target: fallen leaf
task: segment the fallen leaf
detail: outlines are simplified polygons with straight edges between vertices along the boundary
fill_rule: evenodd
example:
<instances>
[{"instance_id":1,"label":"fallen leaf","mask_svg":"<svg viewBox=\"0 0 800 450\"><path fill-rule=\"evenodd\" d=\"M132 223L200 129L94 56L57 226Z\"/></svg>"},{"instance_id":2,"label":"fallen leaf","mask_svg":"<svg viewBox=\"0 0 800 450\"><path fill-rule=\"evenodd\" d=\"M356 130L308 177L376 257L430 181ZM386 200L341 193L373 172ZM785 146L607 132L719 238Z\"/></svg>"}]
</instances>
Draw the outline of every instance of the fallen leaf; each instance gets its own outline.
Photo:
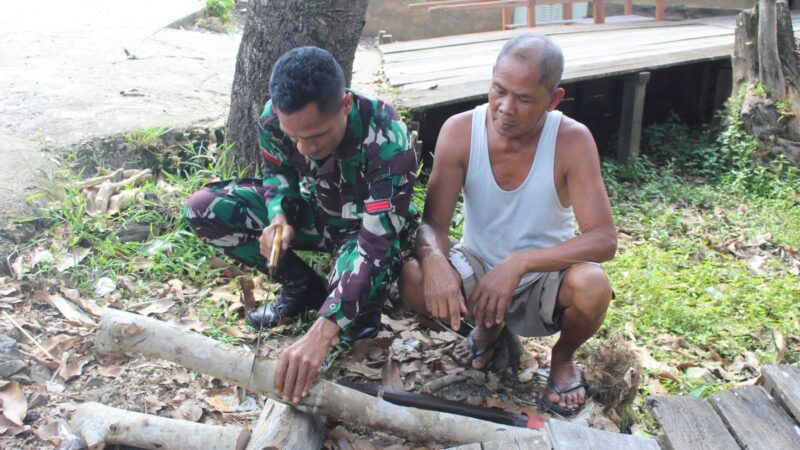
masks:
<instances>
[{"instance_id":1,"label":"fallen leaf","mask_svg":"<svg viewBox=\"0 0 800 450\"><path fill-rule=\"evenodd\" d=\"M406 375L416 373L422 369L423 365L422 361L416 360L411 362L400 365L400 370L401 374Z\"/></svg>"},{"instance_id":2,"label":"fallen leaf","mask_svg":"<svg viewBox=\"0 0 800 450\"><path fill-rule=\"evenodd\" d=\"M17 426L22 426L27 413L27 402L23 393L16 381L12 381L0 389L0 402L2 405L2 415Z\"/></svg>"},{"instance_id":3,"label":"fallen leaf","mask_svg":"<svg viewBox=\"0 0 800 450\"><path fill-rule=\"evenodd\" d=\"M59 295L49 295L49 303L61 313L67 320L89 325L96 325L96 322L85 312L71 301Z\"/></svg>"},{"instance_id":4,"label":"fallen leaf","mask_svg":"<svg viewBox=\"0 0 800 450\"><path fill-rule=\"evenodd\" d=\"M238 395L234 394L222 395L208 397L204 400L211 406L213 410L224 413L252 411L257 410L259 407L254 397L250 396L246 396L244 401L240 402Z\"/></svg>"},{"instance_id":5,"label":"fallen leaf","mask_svg":"<svg viewBox=\"0 0 800 450\"><path fill-rule=\"evenodd\" d=\"M231 336L242 339L250 340L254 339L254 336L255 335L243 332L240 328L232 326L226 326L220 328L220 330Z\"/></svg>"},{"instance_id":6,"label":"fallen leaf","mask_svg":"<svg viewBox=\"0 0 800 450\"><path fill-rule=\"evenodd\" d=\"M756 274L763 275L767 273L766 271L762 269L762 268L768 257L763 255L755 255L748 259L748 265L747 263L749 269Z\"/></svg>"},{"instance_id":7,"label":"fallen leaf","mask_svg":"<svg viewBox=\"0 0 800 450\"><path fill-rule=\"evenodd\" d=\"M62 334L48 338L39 344L50 353L56 360L60 360L64 352L78 345L86 339L81 336L73 336ZM41 350L37 348L36 350L36 354L40 354Z\"/></svg>"},{"instance_id":8,"label":"fallen leaf","mask_svg":"<svg viewBox=\"0 0 800 450\"><path fill-rule=\"evenodd\" d=\"M615 433L619 433L620 431L619 427L605 414L603 414L602 409L599 405L595 405L592 411L592 415L589 421L589 425L593 428L611 432Z\"/></svg>"},{"instance_id":9,"label":"fallen leaf","mask_svg":"<svg viewBox=\"0 0 800 450\"><path fill-rule=\"evenodd\" d=\"M137 311L144 316L148 316L152 314L163 314L176 304L174 301L167 299L161 299L142 308Z\"/></svg>"},{"instance_id":10,"label":"fallen leaf","mask_svg":"<svg viewBox=\"0 0 800 450\"><path fill-rule=\"evenodd\" d=\"M105 377L115 378L121 375L126 369L124 366L115 365L113 366L97 366L97 373L102 376Z\"/></svg>"},{"instance_id":11,"label":"fallen leaf","mask_svg":"<svg viewBox=\"0 0 800 450\"><path fill-rule=\"evenodd\" d=\"M450 343L454 342L461 337L457 334L447 330L442 332L432 331L430 332L430 336L434 342L439 341L439 342Z\"/></svg>"},{"instance_id":12,"label":"fallen leaf","mask_svg":"<svg viewBox=\"0 0 800 450\"><path fill-rule=\"evenodd\" d=\"M381 380L381 370L374 368L369 367L364 364L360 362L353 361L349 361L343 365L343 368L347 370L348 375L354 375L363 378L375 380Z\"/></svg>"},{"instance_id":13,"label":"fallen leaf","mask_svg":"<svg viewBox=\"0 0 800 450\"><path fill-rule=\"evenodd\" d=\"M56 263L56 268L58 272L62 272L77 265L85 259L89 254L91 249L83 247L75 247L70 249L59 257Z\"/></svg>"},{"instance_id":14,"label":"fallen leaf","mask_svg":"<svg viewBox=\"0 0 800 450\"><path fill-rule=\"evenodd\" d=\"M779 364L784 361L785 355L787 348L787 344L785 339L782 333L777 330L773 330L773 337L775 342L776 350L776 354L774 364Z\"/></svg>"},{"instance_id":15,"label":"fallen leaf","mask_svg":"<svg viewBox=\"0 0 800 450\"><path fill-rule=\"evenodd\" d=\"M185 318L181 319L173 318L168 322L180 327L200 333L207 331L214 328L206 322L196 319L187 319Z\"/></svg>"},{"instance_id":16,"label":"fallen leaf","mask_svg":"<svg viewBox=\"0 0 800 450\"><path fill-rule=\"evenodd\" d=\"M646 369L656 373L659 377L673 380L679 382L681 381L680 372L675 368L655 360L647 349L643 347L636 347L641 357L643 366Z\"/></svg>"},{"instance_id":17,"label":"fallen leaf","mask_svg":"<svg viewBox=\"0 0 800 450\"><path fill-rule=\"evenodd\" d=\"M116 289L116 285L111 278L105 277L101 277L96 281L94 286L94 290L96 297L102 298L111 293Z\"/></svg>"},{"instance_id":18,"label":"fallen leaf","mask_svg":"<svg viewBox=\"0 0 800 450\"><path fill-rule=\"evenodd\" d=\"M77 290L61 287L60 290L64 296L66 298L74 303L85 312L95 317L99 317L102 313L102 309L94 300L82 298Z\"/></svg>"},{"instance_id":19,"label":"fallen leaf","mask_svg":"<svg viewBox=\"0 0 800 450\"><path fill-rule=\"evenodd\" d=\"M381 376L380 378L383 386L389 387L397 389L403 389L404 387L401 377L399 368L396 362L390 359L389 359L383 367L381 371Z\"/></svg>"},{"instance_id":20,"label":"fallen leaf","mask_svg":"<svg viewBox=\"0 0 800 450\"><path fill-rule=\"evenodd\" d=\"M745 353L744 358L745 362L744 363L744 368L756 373L760 371L760 363L758 357L752 352L749 351Z\"/></svg>"},{"instance_id":21,"label":"fallen leaf","mask_svg":"<svg viewBox=\"0 0 800 450\"><path fill-rule=\"evenodd\" d=\"M184 400L177 409L172 412L172 417L176 419L187 420L194 422L199 421L203 414L203 409L196 400Z\"/></svg>"},{"instance_id":22,"label":"fallen leaf","mask_svg":"<svg viewBox=\"0 0 800 450\"><path fill-rule=\"evenodd\" d=\"M407 319L395 320L384 314L381 314L381 322L396 332L401 332L405 330L411 330L417 328L417 323L411 320Z\"/></svg>"},{"instance_id":23,"label":"fallen leaf","mask_svg":"<svg viewBox=\"0 0 800 450\"><path fill-rule=\"evenodd\" d=\"M71 352L66 352L62 358L59 370L60 376L67 382L76 377L81 376L83 369L83 367L95 358L91 355L74 354Z\"/></svg>"},{"instance_id":24,"label":"fallen leaf","mask_svg":"<svg viewBox=\"0 0 800 450\"><path fill-rule=\"evenodd\" d=\"M184 299L183 283L177 279L172 279L166 282L171 290L179 300L183 301Z\"/></svg>"}]
</instances>

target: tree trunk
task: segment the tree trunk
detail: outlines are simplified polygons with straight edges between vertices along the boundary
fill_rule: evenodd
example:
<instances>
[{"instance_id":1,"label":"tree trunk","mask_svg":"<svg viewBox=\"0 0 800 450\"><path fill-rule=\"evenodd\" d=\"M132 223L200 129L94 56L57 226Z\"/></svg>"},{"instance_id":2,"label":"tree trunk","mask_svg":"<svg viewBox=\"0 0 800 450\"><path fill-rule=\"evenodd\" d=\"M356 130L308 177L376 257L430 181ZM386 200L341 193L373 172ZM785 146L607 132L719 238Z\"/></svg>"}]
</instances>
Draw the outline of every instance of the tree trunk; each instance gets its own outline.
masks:
<instances>
[{"instance_id":1,"label":"tree trunk","mask_svg":"<svg viewBox=\"0 0 800 450\"><path fill-rule=\"evenodd\" d=\"M168 418L119 409L93 402L78 405L70 422L71 428L80 435L90 450L101 449L113 444L126 445L144 449L159 449L188 450L201 448L212 450L241 450L247 444L250 434L247 430L233 426L218 426Z\"/></svg>"},{"instance_id":2,"label":"tree trunk","mask_svg":"<svg viewBox=\"0 0 800 450\"><path fill-rule=\"evenodd\" d=\"M133 352L159 357L244 387L249 381L249 389L274 396L273 384L276 361L258 358L250 378L253 353L241 348L233 347L162 321L105 307L94 339L96 348L103 353L124 353ZM296 408L311 415L323 416L342 422L361 425L376 430L383 430L413 441L432 442L444 444L464 444L485 441L517 438L545 443L549 442L545 431L503 425L462 416L395 405L386 401L325 380L318 380L309 394Z\"/></svg>"},{"instance_id":3,"label":"tree trunk","mask_svg":"<svg viewBox=\"0 0 800 450\"><path fill-rule=\"evenodd\" d=\"M738 16L733 64L734 81L734 96L743 95L738 112L746 131L755 135L769 156L785 155L789 161L800 166L800 92L798 88L798 57L789 8L785 0L760 0L755 8L744 11Z\"/></svg>"},{"instance_id":4,"label":"tree trunk","mask_svg":"<svg viewBox=\"0 0 800 450\"><path fill-rule=\"evenodd\" d=\"M226 131L226 142L233 145L228 161L254 175L258 162L257 122L268 98L268 85L273 65L281 55L294 48L307 45L314 45L329 51L343 68L347 84L350 84L353 60L365 19L368 0L251 0L242 40L240 45L232 88L231 102Z\"/></svg>"}]
</instances>

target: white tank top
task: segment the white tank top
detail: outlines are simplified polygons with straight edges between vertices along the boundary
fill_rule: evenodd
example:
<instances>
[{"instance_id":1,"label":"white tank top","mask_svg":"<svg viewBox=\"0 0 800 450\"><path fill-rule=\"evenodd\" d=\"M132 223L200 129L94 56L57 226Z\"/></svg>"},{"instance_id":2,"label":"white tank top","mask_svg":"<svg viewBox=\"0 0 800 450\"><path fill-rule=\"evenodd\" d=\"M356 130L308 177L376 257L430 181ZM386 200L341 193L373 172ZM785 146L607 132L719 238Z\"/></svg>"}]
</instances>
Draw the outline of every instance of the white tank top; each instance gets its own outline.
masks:
<instances>
[{"instance_id":1,"label":"white tank top","mask_svg":"<svg viewBox=\"0 0 800 450\"><path fill-rule=\"evenodd\" d=\"M501 262L511 253L532 249L546 248L567 240L575 236L573 207L565 208L561 205L556 191L554 179L554 164L557 133L562 116L560 111L549 112L542 130L532 166L526 178L518 188L512 191L506 191L500 188L495 180L489 159L486 123L487 103L476 107L473 112L470 153L464 188L464 225L461 244L479 256L487 265L486 270L490 270ZM520 288L540 278L541 273L527 273L521 280Z\"/></svg>"}]
</instances>

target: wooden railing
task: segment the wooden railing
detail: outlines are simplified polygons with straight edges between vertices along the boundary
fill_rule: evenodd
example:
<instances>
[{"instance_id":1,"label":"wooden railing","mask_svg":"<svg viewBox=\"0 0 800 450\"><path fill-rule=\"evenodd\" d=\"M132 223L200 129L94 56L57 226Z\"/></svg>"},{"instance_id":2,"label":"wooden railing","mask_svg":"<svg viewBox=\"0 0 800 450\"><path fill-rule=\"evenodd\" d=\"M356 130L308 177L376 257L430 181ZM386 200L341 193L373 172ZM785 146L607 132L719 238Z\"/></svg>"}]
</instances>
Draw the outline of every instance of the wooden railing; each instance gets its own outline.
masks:
<instances>
[{"instance_id":1,"label":"wooden railing","mask_svg":"<svg viewBox=\"0 0 800 450\"><path fill-rule=\"evenodd\" d=\"M503 30L513 26L513 7L527 7L527 27L536 27L536 5L555 4L562 4L562 19L567 20L572 20L573 16L572 4L580 0L433 0L420 3L412 3L407 6L412 9L426 9L430 12L437 11L455 11L502 8L502 18ZM593 0L593 15L594 23L600 24L605 22L605 0ZM656 0L655 19L660 21L665 19L665 0ZM624 7L624 14L630 16L633 12L633 0L625 0Z\"/></svg>"}]
</instances>

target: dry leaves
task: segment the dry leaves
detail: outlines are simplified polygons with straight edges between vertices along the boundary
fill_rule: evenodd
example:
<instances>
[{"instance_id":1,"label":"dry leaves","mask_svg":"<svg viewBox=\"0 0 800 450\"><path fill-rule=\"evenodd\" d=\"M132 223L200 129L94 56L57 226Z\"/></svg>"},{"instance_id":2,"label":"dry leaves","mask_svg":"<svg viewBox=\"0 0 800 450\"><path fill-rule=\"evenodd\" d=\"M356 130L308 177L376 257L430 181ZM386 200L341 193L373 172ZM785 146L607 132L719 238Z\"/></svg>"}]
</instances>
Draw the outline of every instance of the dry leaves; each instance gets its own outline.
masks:
<instances>
[{"instance_id":1,"label":"dry leaves","mask_svg":"<svg viewBox=\"0 0 800 450\"><path fill-rule=\"evenodd\" d=\"M162 314L166 312L176 304L174 301L164 298L148 305L135 309L142 315L147 316L155 314Z\"/></svg>"},{"instance_id":2,"label":"dry leaves","mask_svg":"<svg viewBox=\"0 0 800 450\"><path fill-rule=\"evenodd\" d=\"M27 402L23 393L16 381L11 381L0 389L0 404L2 404L2 416L8 420L13 424L17 426L22 426L27 413Z\"/></svg>"}]
</instances>

